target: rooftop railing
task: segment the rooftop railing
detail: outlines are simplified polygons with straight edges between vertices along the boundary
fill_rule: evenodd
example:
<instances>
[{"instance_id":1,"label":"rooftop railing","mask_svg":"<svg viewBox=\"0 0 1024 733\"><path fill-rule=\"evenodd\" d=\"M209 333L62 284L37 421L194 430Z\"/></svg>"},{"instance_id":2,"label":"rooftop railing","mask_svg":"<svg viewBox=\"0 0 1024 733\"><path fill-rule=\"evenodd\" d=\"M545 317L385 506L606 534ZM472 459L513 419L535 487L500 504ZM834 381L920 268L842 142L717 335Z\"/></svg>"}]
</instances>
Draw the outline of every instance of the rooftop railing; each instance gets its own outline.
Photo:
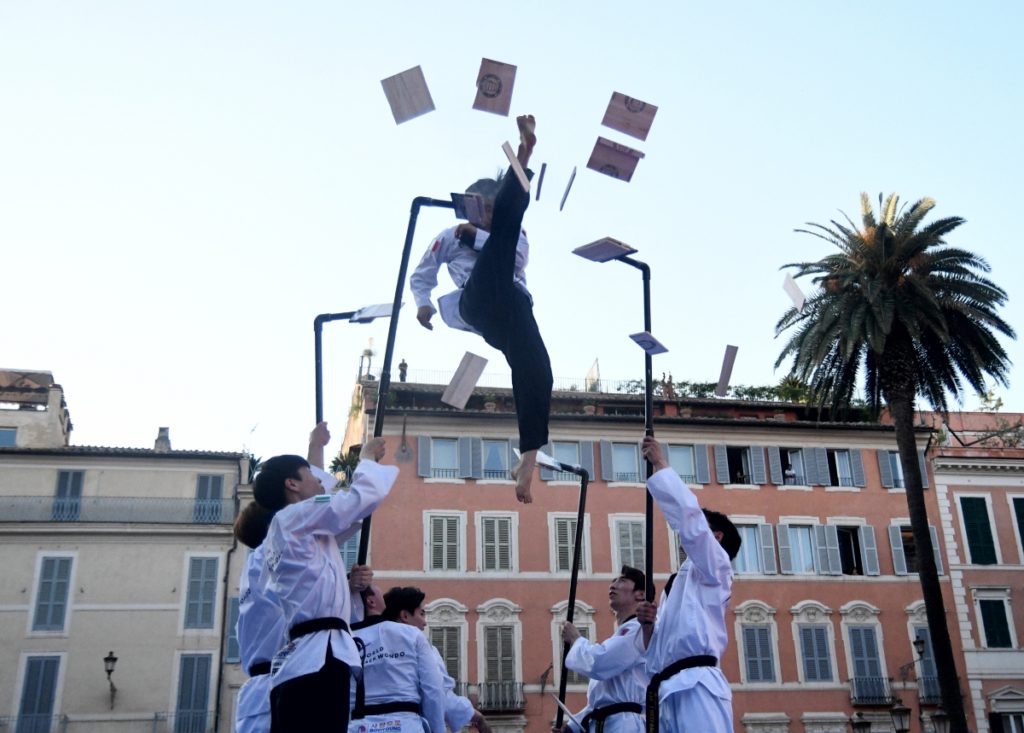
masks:
<instances>
[{"instance_id":1,"label":"rooftop railing","mask_svg":"<svg viewBox=\"0 0 1024 733\"><path fill-rule=\"evenodd\" d=\"M0 523L31 522L86 523L203 524L230 524L234 519L234 499L200 499L161 497L97 497L63 498L35 496L0 496Z\"/></svg>"}]
</instances>

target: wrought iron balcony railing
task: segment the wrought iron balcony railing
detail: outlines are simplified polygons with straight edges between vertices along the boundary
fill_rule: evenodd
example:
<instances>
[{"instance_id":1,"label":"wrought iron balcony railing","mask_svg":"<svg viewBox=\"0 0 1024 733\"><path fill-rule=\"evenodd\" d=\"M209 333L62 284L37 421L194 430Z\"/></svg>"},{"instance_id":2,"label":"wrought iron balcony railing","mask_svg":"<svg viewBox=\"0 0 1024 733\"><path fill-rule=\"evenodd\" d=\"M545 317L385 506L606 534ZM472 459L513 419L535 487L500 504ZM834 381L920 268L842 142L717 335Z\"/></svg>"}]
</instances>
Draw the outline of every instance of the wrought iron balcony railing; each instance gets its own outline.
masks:
<instances>
[{"instance_id":1,"label":"wrought iron balcony railing","mask_svg":"<svg viewBox=\"0 0 1024 733\"><path fill-rule=\"evenodd\" d=\"M941 703L941 693L938 678L937 676L922 676L918 678L918 691L920 703L927 705L936 705Z\"/></svg>"},{"instance_id":2,"label":"wrought iron balcony railing","mask_svg":"<svg viewBox=\"0 0 1024 733\"><path fill-rule=\"evenodd\" d=\"M525 699L523 687L523 683L519 682L501 681L503 682L483 682L478 684L478 706L481 711L498 712L518 712L525 709Z\"/></svg>"},{"instance_id":3,"label":"wrought iron balcony railing","mask_svg":"<svg viewBox=\"0 0 1024 733\"><path fill-rule=\"evenodd\" d=\"M69 523L134 523L157 524L230 524L234 518L234 499L198 499L162 497L98 497L60 498L37 496L0 496L0 523L46 522Z\"/></svg>"},{"instance_id":4,"label":"wrought iron balcony railing","mask_svg":"<svg viewBox=\"0 0 1024 733\"><path fill-rule=\"evenodd\" d=\"M878 676L856 676L850 679L851 691L851 703L855 705L889 705L892 701L889 678Z\"/></svg>"}]
</instances>

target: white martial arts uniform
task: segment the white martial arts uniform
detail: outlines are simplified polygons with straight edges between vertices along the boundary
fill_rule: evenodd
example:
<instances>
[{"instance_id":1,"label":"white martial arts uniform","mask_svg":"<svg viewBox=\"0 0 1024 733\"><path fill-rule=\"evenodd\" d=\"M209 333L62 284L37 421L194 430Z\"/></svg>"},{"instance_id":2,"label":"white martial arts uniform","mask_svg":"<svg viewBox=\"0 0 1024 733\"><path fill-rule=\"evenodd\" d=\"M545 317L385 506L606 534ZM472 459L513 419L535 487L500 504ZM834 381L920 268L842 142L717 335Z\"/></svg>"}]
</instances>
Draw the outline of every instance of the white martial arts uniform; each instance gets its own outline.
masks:
<instances>
[{"instance_id":1,"label":"white martial arts uniform","mask_svg":"<svg viewBox=\"0 0 1024 733\"><path fill-rule=\"evenodd\" d=\"M240 584L239 614L236 630L242 667L248 674L255 663L268 663L287 640L287 631L282 610L275 597L259 584L264 562L264 552L262 544L249 554ZM269 672L249 678L240 689L237 700L235 733L268 733L270 729L270 698L271 682Z\"/></svg>"},{"instance_id":2,"label":"white martial arts uniform","mask_svg":"<svg viewBox=\"0 0 1024 733\"><path fill-rule=\"evenodd\" d=\"M372 714L360 719L350 719L348 733L444 733L444 692L441 675L431 646L422 632L413 626L376 617L363 623L352 633L362 644L364 704L368 706L395 703L409 702L420 704L420 714L408 711Z\"/></svg>"},{"instance_id":3,"label":"white martial arts uniform","mask_svg":"<svg viewBox=\"0 0 1024 733\"><path fill-rule=\"evenodd\" d=\"M451 731L460 731L470 723L475 713L472 703L469 699L455 693L455 680L447 672L447 668L436 646L430 645L433 654L442 678L442 685L445 691L444 712L445 721Z\"/></svg>"},{"instance_id":4,"label":"white martial arts uniform","mask_svg":"<svg viewBox=\"0 0 1024 733\"><path fill-rule=\"evenodd\" d=\"M640 623L633 617L621 625L612 637L599 644L580 637L572 645L566 658L566 667L590 678L587 696L588 705L575 716L581 721L594 710L617 703L633 702L644 706L647 683L642 635ZM604 733L644 733L645 719L642 713L623 712L608 716L603 727ZM569 725L573 731L580 731L579 727L570 720ZM596 731L596 724L592 720L587 727Z\"/></svg>"},{"instance_id":5,"label":"white martial arts uniform","mask_svg":"<svg viewBox=\"0 0 1024 733\"><path fill-rule=\"evenodd\" d=\"M264 544L265 562L261 580L280 601L287 627L320 618L334 617L347 621L351 618L352 599L336 536L348 531L353 524L371 513L389 492L398 474L398 467L381 465L365 458L358 464L349 488L332 495L321 495L283 508L275 514ZM354 668L360 666L360 655L350 635L338 629L329 629L305 635L287 643L273 659L272 686L319 671L324 665L329 644L334 658Z\"/></svg>"},{"instance_id":6,"label":"white martial arts uniform","mask_svg":"<svg viewBox=\"0 0 1024 733\"><path fill-rule=\"evenodd\" d=\"M439 298L438 305L442 320L450 327L475 333L479 332L461 318L459 306L462 290L477 260L478 252L488 240L489 233L478 228L473 248L462 246L455 234L456 227L452 227L439 234L410 277L410 285L417 308L424 306L432 307L431 294L437 283L438 270L442 264L447 265L449 275L458 289ZM529 295L526 285L525 271L529 256L529 246L525 232L521 232L517 246L514 281L523 292Z\"/></svg>"},{"instance_id":7,"label":"white martial arts uniform","mask_svg":"<svg viewBox=\"0 0 1024 733\"><path fill-rule=\"evenodd\" d=\"M707 654L720 660L728 644L726 613L731 594L732 568L728 555L711 531L695 496L672 468L663 468L647 480L648 489L672 528L678 533L688 558L680 568L669 595L662 597L646 658L647 673L650 677L683 658ZM691 730L706 733L733 733L731 689L719 667L700 666L683 670L661 683L659 693L660 711L659 720L661 733L686 733Z\"/></svg>"}]
</instances>

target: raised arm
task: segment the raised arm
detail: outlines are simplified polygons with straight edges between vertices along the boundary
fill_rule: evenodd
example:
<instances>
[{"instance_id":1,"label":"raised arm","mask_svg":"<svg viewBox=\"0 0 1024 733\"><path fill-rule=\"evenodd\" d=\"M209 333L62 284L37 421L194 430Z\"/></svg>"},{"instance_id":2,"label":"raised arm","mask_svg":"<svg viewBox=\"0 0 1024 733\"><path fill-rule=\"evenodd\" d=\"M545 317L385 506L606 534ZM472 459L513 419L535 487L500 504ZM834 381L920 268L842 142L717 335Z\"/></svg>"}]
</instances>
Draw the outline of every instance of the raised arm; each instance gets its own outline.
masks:
<instances>
[{"instance_id":1,"label":"raised arm","mask_svg":"<svg viewBox=\"0 0 1024 733\"><path fill-rule=\"evenodd\" d=\"M641 641L637 638L640 628L638 623L625 624L613 637L602 643L592 642L581 636L577 637L570 648L566 661L567 667L592 679L601 680L608 680L638 664L642 657L644 649Z\"/></svg>"}]
</instances>

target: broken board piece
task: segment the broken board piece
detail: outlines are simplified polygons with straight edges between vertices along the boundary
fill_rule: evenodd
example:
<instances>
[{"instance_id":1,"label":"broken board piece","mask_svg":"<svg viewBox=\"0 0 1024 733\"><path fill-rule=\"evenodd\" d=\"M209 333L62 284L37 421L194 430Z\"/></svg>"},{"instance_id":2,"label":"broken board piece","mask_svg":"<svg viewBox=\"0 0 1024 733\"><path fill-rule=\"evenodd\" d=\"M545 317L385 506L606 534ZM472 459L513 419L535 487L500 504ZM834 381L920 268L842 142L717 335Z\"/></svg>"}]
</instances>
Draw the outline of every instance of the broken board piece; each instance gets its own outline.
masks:
<instances>
[{"instance_id":1,"label":"broken board piece","mask_svg":"<svg viewBox=\"0 0 1024 733\"><path fill-rule=\"evenodd\" d=\"M801 289L791 274L787 273L783 284L783 288L789 296L798 312L802 312L805 302L805 297Z\"/></svg>"},{"instance_id":2,"label":"broken board piece","mask_svg":"<svg viewBox=\"0 0 1024 733\"><path fill-rule=\"evenodd\" d=\"M517 66L483 58L481 64L476 83L477 92L472 109L508 116L510 109Z\"/></svg>"},{"instance_id":3,"label":"broken board piece","mask_svg":"<svg viewBox=\"0 0 1024 733\"><path fill-rule=\"evenodd\" d=\"M602 125L631 136L640 140L646 140L653 122L658 107L614 91L602 121Z\"/></svg>"},{"instance_id":4,"label":"broken board piece","mask_svg":"<svg viewBox=\"0 0 1024 733\"><path fill-rule=\"evenodd\" d=\"M445 390L441 398L442 402L460 410L464 409L488 361L487 359L466 351L451 381Z\"/></svg>"},{"instance_id":5,"label":"broken board piece","mask_svg":"<svg viewBox=\"0 0 1024 733\"><path fill-rule=\"evenodd\" d=\"M577 169L575 165L570 176L561 200L559 207L559 211L562 211L566 202L568 196L576 176Z\"/></svg>"},{"instance_id":6,"label":"broken board piece","mask_svg":"<svg viewBox=\"0 0 1024 733\"><path fill-rule=\"evenodd\" d=\"M501 147L509 161L510 165L520 184L525 192L529 194L530 188L530 182L523 168L514 152L510 143L506 141Z\"/></svg>"},{"instance_id":7,"label":"broken board piece","mask_svg":"<svg viewBox=\"0 0 1024 733\"><path fill-rule=\"evenodd\" d=\"M639 160L646 156L642 152L614 142L599 136L586 167L605 175L628 182L632 177Z\"/></svg>"},{"instance_id":8,"label":"broken board piece","mask_svg":"<svg viewBox=\"0 0 1024 733\"><path fill-rule=\"evenodd\" d=\"M634 334L630 334L630 338L635 342L648 354L655 355L668 352L668 349L660 342L648 331L645 331Z\"/></svg>"},{"instance_id":9,"label":"broken board piece","mask_svg":"<svg viewBox=\"0 0 1024 733\"><path fill-rule=\"evenodd\" d=\"M547 166L546 162L542 164L538 179L538 187L536 190L535 201L539 201L541 193L541 189L544 179L546 171Z\"/></svg>"},{"instance_id":10,"label":"broken board piece","mask_svg":"<svg viewBox=\"0 0 1024 733\"><path fill-rule=\"evenodd\" d=\"M421 115L433 111L435 107L420 66L417 66L381 81L382 86L396 123L400 124Z\"/></svg>"},{"instance_id":11,"label":"broken board piece","mask_svg":"<svg viewBox=\"0 0 1024 733\"><path fill-rule=\"evenodd\" d=\"M727 345L719 380L715 390L715 394L720 397L726 396L730 379L738 348L737 346Z\"/></svg>"}]
</instances>

